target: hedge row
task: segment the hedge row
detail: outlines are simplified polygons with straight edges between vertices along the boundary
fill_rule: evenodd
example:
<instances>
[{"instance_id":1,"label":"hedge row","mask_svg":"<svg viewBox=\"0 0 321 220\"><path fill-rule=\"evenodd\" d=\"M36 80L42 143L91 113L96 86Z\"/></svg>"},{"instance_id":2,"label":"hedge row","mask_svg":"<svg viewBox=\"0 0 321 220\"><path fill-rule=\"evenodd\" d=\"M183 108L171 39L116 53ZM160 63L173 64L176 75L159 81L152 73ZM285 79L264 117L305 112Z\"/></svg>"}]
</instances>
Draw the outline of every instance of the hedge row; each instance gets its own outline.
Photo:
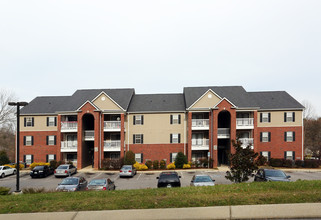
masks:
<instances>
[{"instance_id":1,"label":"hedge row","mask_svg":"<svg viewBox=\"0 0 321 220\"><path fill-rule=\"evenodd\" d=\"M270 166L275 167L279 167L296 168L317 168L321 165L320 164L321 161L317 160L312 160L308 159L304 160L294 160L296 161L283 159L274 158L270 158L269 162L268 162Z\"/></svg>"}]
</instances>

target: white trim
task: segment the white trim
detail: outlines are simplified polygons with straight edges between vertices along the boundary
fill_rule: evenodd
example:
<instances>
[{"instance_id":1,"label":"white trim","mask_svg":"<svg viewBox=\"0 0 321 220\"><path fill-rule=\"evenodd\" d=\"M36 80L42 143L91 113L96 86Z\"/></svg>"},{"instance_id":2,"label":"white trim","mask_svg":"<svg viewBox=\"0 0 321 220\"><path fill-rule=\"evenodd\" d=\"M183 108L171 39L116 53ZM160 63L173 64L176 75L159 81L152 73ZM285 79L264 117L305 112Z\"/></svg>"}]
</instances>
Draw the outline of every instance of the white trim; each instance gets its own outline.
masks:
<instances>
[{"instance_id":1,"label":"white trim","mask_svg":"<svg viewBox=\"0 0 321 220\"><path fill-rule=\"evenodd\" d=\"M231 107L237 108L237 106L236 106L230 101L225 97L221 100L221 101L216 104L213 108L217 108L217 106L225 100L233 106Z\"/></svg>"},{"instance_id":2,"label":"white trim","mask_svg":"<svg viewBox=\"0 0 321 220\"><path fill-rule=\"evenodd\" d=\"M100 109L91 102L88 100L78 108L77 111L80 111L81 108L88 103L94 107L97 111L100 111Z\"/></svg>"},{"instance_id":3,"label":"white trim","mask_svg":"<svg viewBox=\"0 0 321 220\"><path fill-rule=\"evenodd\" d=\"M125 111L120 105L109 96L108 96L103 90L100 94L95 97L92 101L93 102L100 96L103 94L106 96L108 97L106 98L108 98L122 110Z\"/></svg>"},{"instance_id":4,"label":"white trim","mask_svg":"<svg viewBox=\"0 0 321 220\"><path fill-rule=\"evenodd\" d=\"M211 89L209 89L199 98L189 107L186 109L189 110L191 108L200 100L209 92L211 92L220 99L222 100L222 98L216 93Z\"/></svg>"}]
</instances>

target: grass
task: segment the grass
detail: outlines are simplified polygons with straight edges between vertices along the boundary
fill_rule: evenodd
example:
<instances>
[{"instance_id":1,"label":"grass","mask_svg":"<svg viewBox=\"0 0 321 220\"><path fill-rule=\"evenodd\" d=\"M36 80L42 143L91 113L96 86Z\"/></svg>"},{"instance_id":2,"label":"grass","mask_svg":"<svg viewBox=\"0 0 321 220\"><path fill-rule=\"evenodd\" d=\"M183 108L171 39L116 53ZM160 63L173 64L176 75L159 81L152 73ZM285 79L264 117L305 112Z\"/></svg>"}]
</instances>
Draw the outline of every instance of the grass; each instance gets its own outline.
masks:
<instances>
[{"instance_id":1,"label":"grass","mask_svg":"<svg viewBox=\"0 0 321 220\"><path fill-rule=\"evenodd\" d=\"M189 207L216 206L266 204L321 202L321 181L297 181L295 182L277 182L255 183L247 183L227 185L217 185L213 187L192 187L156 189L127 190L109 191L59 192L43 193L1 196L0 209L0 213L24 213L39 212L72 211L105 210L128 209L170 208Z\"/></svg>"}]
</instances>

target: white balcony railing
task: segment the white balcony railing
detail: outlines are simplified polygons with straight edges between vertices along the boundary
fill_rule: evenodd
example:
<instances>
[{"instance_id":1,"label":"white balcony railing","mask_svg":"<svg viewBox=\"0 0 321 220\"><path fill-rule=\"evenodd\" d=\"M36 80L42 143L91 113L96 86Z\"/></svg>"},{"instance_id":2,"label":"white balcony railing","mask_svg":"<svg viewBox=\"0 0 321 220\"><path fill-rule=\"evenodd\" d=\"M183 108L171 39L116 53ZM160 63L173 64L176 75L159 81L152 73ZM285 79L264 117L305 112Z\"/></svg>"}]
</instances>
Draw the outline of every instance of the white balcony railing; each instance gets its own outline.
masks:
<instances>
[{"instance_id":1,"label":"white balcony railing","mask_svg":"<svg viewBox=\"0 0 321 220\"><path fill-rule=\"evenodd\" d=\"M253 148L253 142L254 144L253 140L255 139L251 138L239 138L238 140L243 144L241 145L244 149L245 148L249 145L251 145L252 150Z\"/></svg>"},{"instance_id":2,"label":"white balcony railing","mask_svg":"<svg viewBox=\"0 0 321 220\"><path fill-rule=\"evenodd\" d=\"M84 132L84 135L85 141L93 141L94 139L94 130L88 130Z\"/></svg>"},{"instance_id":3,"label":"white balcony railing","mask_svg":"<svg viewBox=\"0 0 321 220\"><path fill-rule=\"evenodd\" d=\"M192 150L209 150L209 139L192 139Z\"/></svg>"},{"instance_id":4,"label":"white balcony railing","mask_svg":"<svg viewBox=\"0 0 321 220\"><path fill-rule=\"evenodd\" d=\"M77 121L65 121L61 122L61 131L64 132L77 132L77 128L78 124Z\"/></svg>"},{"instance_id":5,"label":"white balcony railing","mask_svg":"<svg viewBox=\"0 0 321 220\"><path fill-rule=\"evenodd\" d=\"M236 122L237 129L253 129L254 127L254 119L252 118L238 118L237 117Z\"/></svg>"},{"instance_id":6,"label":"white balcony railing","mask_svg":"<svg viewBox=\"0 0 321 220\"><path fill-rule=\"evenodd\" d=\"M104 131L120 131L121 129L121 122L119 121L104 121Z\"/></svg>"},{"instance_id":7,"label":"white balcony railing","mask_svg":"<svg viewBox=\"0 0 321 220\"><path fill-rule=\"evenodd\" d=\"M230 138L230 129L228 128L218 128L218 138Z\"/></svg>"},{"instance_id":8,"label":"white balcony railing","mask_svg":"<svg viewBox=\"0 0 321 220\"><path fill-rule=\"evenodd\" d=\"M61 141L61 152L77 152L77 141Z\"/></svg>"},{"instance_id":9,"label":"white balcony railing","mask_svg":"<svg viewBox=\"0 0 321 220\"><path fill-rule=\"evenodd\" d=\"M199 129L209 129L209 119L192 119L192 129L196 130Z\"/></svg>"},{"instance_id":10,"label":"white balcony railing","mask_svg":"<svg viewBox=\"0 0 321 220\"><path fill-rule=\"evenodd\" d=\"M119 140L105 140L104 143L104 151L120 151L121 145L121 141Z\"/></svg>"}]
</instances>

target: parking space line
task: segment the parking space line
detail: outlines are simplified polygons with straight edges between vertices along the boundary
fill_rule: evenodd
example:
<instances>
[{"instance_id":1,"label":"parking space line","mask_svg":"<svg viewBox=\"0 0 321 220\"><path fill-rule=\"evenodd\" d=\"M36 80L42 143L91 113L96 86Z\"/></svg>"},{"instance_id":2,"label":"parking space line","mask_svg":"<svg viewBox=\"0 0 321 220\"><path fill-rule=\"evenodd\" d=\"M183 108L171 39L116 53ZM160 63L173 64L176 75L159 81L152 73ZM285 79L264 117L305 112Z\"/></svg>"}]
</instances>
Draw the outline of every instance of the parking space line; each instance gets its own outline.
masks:
<instances>
[{"instance_id":1,"label":"parking space line","mask_svg":"<svg viewBox=\"0 0 321 220\"><path fill-rule=\"evenodd\" d=\"M138 181L139 179L142 174L140 174L137 179Z\"/></svg>"}]
</instances>

